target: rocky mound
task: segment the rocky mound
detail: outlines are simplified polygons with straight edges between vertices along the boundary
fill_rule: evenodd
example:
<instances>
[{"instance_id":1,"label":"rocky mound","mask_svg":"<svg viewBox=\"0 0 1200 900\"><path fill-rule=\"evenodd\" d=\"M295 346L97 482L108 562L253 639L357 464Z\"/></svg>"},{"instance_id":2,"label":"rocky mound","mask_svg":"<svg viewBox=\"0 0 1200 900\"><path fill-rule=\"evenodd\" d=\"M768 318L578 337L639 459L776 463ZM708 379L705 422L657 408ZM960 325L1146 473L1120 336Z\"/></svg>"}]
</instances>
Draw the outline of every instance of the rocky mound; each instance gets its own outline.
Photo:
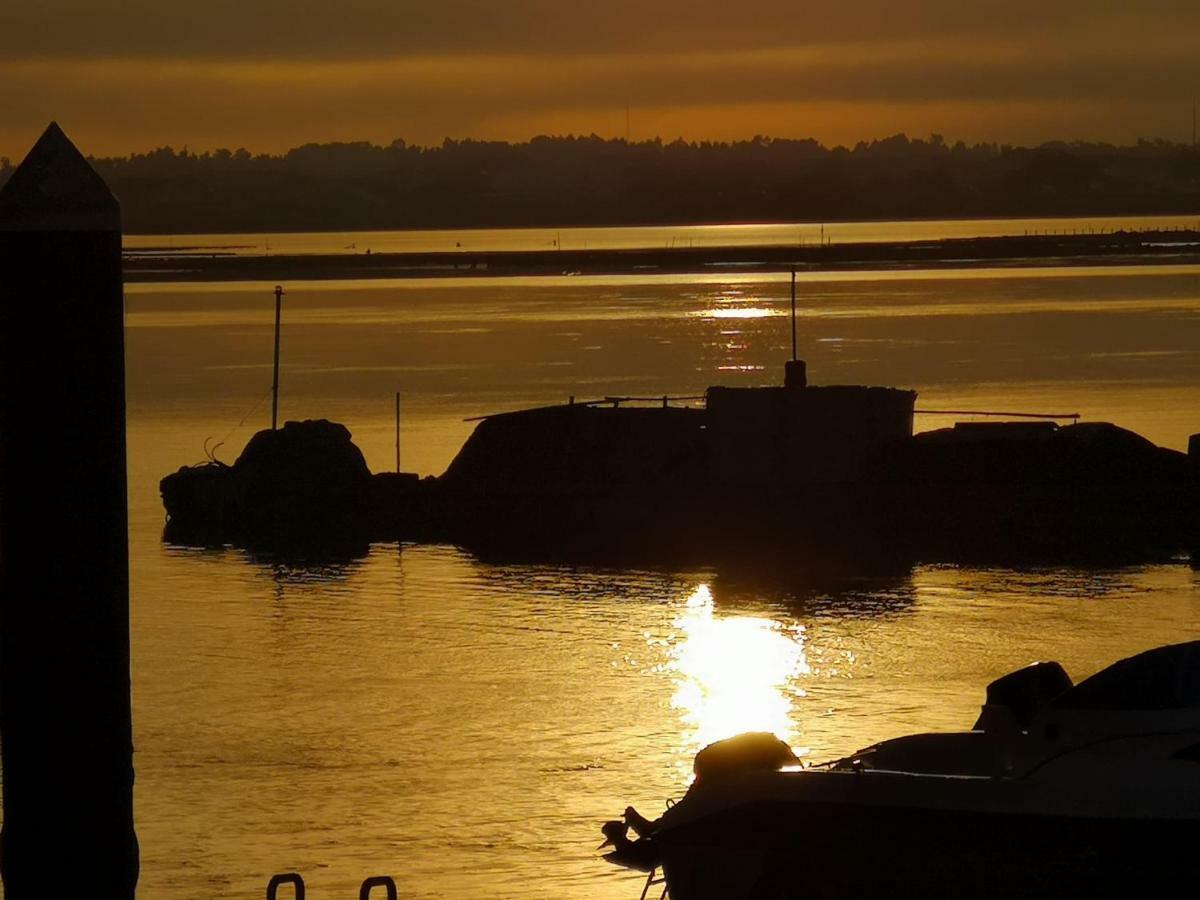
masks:
<instances>
[{"instance_id":1,"label":"rocky mound","mask_svg":"<svg viewBox=\"0 0 1200 900\"><path fill-rule=\"evenodd\" d=\"M371 476L363 456L346 426L325 420L290 421L278 430L265 430L253 435L234 465L208 464L183 468L161 480L160 489L168 515L167 539L186 543L231 543L258 550L300 552L309 549L323 553L364 549L372 531Z\"/></svg>"}]
</instances>

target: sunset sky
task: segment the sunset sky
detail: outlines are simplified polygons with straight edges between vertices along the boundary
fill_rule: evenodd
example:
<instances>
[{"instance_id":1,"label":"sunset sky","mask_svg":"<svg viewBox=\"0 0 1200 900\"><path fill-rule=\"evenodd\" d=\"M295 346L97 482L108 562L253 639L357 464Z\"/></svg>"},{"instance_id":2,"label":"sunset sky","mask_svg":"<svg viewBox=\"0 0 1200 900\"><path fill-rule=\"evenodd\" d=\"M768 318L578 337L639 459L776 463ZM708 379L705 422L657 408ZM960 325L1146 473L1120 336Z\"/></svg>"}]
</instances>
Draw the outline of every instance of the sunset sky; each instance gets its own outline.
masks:
<instances>
[{"instance_id":1,"label":"sunset sky","mask_svg":"<svg viewBox=\"0 0 1200 900\"><path fill-rule=\"evenodd\" d=\"M1192 99L1200 92L1200 3L1190 0L1028 0L972 4L957 0L848 0L817 3L804 0L676 1L608 0L587 4L559 0L199 0L6 0L0 8L0 154L18 159L50 118L57 118L86 152L104 156L168 145L196 150L244 146L255 152L278 151L309 141L360 140L433 144L447 136L521 140L538 133L625 136L628 102L631 138L736 139L761 134L848 143L903 131L918 137L935 130L952 139L1029 143L1055 138L1130 141L1140 136L1191 140Z\"/></svg>"}]
</instances>

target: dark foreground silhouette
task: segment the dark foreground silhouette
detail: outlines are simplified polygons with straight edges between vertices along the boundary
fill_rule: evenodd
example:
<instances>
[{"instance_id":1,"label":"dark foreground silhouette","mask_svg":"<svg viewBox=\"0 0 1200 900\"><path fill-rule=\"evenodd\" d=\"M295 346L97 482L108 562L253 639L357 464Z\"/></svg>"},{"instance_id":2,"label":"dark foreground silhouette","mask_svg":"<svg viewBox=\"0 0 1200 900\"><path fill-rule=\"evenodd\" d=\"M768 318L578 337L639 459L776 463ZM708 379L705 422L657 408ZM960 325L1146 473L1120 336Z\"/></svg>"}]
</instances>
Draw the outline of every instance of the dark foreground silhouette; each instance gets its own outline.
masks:
<instances>
[{"instance_id":1,"label":"dark foreground silhouette","mask_svg":"<svg viewBox=\"0 0 1200 900\"><path fill-rule=\"evenodd\" d=\"M0 525L0 758L3 768L3 843L0 866L6 896L13 899L70 894L133 900L140 865L133 818L133 753L130 694L125 387L120 207L110 191L58 126L52 122L0 193ZM64 544L63 524L69 520L74 539Z\"/></svg>"},{"instance_id":2,"label":"dark foreground silhouette","mask_svg":"<svg viewBox=\"0 0 1200 900\"><path fill-rule=\"evenodd\" d=\"M890 388L796 386L746 389L710 388L703 409L622 404L571 404L497 415L482 420L442 477L370 473L345 427L324 421L288 422L280 431L257 433L235 463L185 467L161 480L168 541L192 545L232 544L260 551L341 554L365 551L371 541L453 542L491 559L662 564L681 562L844 562L859 568L920 561L1075 561L1107 564L1174 555L1199 548L1200 441L1190 455L1165 449L1113 424L1030 422L963 423L912 436L913 393Z\"/></svg>"}]
</instances>

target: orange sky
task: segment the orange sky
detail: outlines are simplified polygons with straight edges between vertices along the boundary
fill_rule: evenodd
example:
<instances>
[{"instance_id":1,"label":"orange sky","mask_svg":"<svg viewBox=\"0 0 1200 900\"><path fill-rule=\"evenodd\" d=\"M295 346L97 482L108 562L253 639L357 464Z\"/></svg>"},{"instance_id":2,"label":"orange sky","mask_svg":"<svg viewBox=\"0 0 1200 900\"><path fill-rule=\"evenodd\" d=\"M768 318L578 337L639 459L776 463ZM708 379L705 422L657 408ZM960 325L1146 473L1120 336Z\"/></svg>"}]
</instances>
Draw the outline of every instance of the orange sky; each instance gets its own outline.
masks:
<instances>
[{"instance_id":1,"label":"orange sky","mask_svg":"<svg viewBox=\"0 0 1200 900\"><path fill-rule=\"evenodd\" d=\"M57 118L86 152L105 156L169 145L197 150L244 146L256 152L281 150L309 141L358 140L438 143L446 136L522 140L538 133L626 134L626 102L632 138L736 139L761 134L848 143L901 131L920 137L934 130L954 139L1029 143L1058 137L1131 141L1140 136L1190 140L1192 99L1200 92L1200 4L1192 0L1048 0L969 4L963 0L845 0L835 3L794 0L599 0L589 5L547 0L341 0L196 0L5 0L0 15L0 154L19 158L50 118Z\"/></svg>"}]
</instances>

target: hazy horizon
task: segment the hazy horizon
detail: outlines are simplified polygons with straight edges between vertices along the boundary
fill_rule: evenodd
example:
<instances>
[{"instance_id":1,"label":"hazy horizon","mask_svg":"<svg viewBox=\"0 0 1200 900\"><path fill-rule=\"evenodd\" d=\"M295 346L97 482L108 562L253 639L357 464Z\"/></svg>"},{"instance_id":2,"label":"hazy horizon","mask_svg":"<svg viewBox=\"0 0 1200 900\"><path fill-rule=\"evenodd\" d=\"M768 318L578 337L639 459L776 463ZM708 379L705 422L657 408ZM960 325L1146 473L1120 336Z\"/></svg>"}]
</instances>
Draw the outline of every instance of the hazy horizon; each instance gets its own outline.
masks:
<instances>
[{"instance_id":1,"label":"hazy horizon","mask_svg":"<svg viewBox=\"0 0 1200 900\"><path fill-rule=\"evenodd\" d=\"M220 145L166 144L132 147L120 152L100 153L81 145L80 149L89 159L100 160L130 159L166 150L179 154L199 156L246 150L252 157L282 158L293 152L313 147L338 147L367 146L382 149L398 146L422 150L437 150L449 144L490 143L521 147L543 140L587 140L622 141L623 135L566 132L533 134L517 139L493 139L470 135L448 135L430 142L409 141L401 135L389 139L375 140L350 136L338 136L267 150L236 141ZM921 134L902 130L886 134L869 135L852 142L828 142L812 135L787 136L758 132L722 139L688 139L681 136L653 135L627 140L630 145L673 144L732 146L760 141L767 143L778 142L813 143L822 150L854 149L858 146L878 144L901 137L915 143L938 139L946 148L960 144L968 148L991 145L1007 147L1018 150L1032 150L1055 145L1078 146L1110 146L1116 149L1133 149L1142 144L1165 145L1183 149L1193 146L1191 141L1154 134L1139 135L1126 141L1091 140L1069 135L1034 142L972 141L936 130ZM41 128L33 132L28 145L13 152L0 150L0 160L8 160L10 166L16 167L50 122L55 121L74 139L69 122L49 118Z\"/></svg>"},{"instance_id":2,"label":"hazy horizon","mask_svg":"<svg viewBox=\"0 0 1200 900\"><path fill-rule=\"evenodd\" d=\"M991 144L947 144L941 134L914 140L899 136L832 150L816 142L758 139L735 143L634 143L597 137L543 138L517 145L500 142L448 142L433 148L362 143L309 144L278 156L256 156L244 149L197 152L162 148L128 157L93 159L98 171L121 201L126 229L136 233L225 233L291 231L374 231L402 228L641 225L723 223L1194 214L1200 205L1195 173L1199 156L1190 146L1166 142L1124 147L1081 143L1046 145L1033 149ZM13 171L0 163L0 185Z\"/></svg>"}]
</instances>

